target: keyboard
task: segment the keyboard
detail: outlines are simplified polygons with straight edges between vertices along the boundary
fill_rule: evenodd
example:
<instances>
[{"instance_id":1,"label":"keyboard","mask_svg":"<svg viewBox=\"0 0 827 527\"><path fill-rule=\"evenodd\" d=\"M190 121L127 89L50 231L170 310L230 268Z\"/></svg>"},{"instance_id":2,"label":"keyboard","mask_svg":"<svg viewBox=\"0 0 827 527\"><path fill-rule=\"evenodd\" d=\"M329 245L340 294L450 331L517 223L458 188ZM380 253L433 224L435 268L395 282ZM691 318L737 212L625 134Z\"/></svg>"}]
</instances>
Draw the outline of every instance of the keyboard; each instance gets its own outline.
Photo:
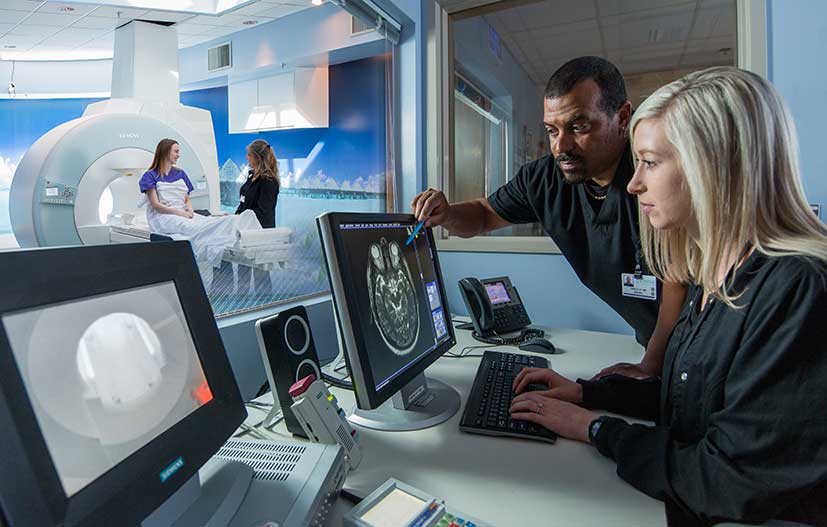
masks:
<instances>
[{"instance_id":1,"label":"keyboard","mask_svg":"<svg viewBox=\"0 0 827 527\"><path fill-rule=\"evenodd\" d=\"M471 433L522 438L554 443L557 438L556 434L531 422L511 419L509 408L514 394L512 390L514 377L525 367L548 367L547 359L535 356L493 351L484 352L460 424L460 430Z\"/></svg>"}]
</instances>

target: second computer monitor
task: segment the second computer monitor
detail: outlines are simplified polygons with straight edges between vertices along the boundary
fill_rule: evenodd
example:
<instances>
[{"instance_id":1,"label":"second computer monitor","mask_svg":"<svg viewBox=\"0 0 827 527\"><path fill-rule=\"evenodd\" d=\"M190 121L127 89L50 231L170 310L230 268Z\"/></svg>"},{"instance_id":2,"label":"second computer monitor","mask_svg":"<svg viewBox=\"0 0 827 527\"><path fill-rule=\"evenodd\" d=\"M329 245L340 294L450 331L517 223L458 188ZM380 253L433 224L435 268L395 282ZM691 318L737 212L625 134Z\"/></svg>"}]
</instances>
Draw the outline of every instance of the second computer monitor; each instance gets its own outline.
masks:
<instances>
[{"instance_id":1,"label":"second computer monitor","mask_svg":"<svg viewBox=\"0 0 827 527\"><path fill-rule=\"evenodd\" d=\"M424 229L407 243L416 225L414 216L397 214L347 213L328 213L317 218L335 306L349 370L354 384L358 406L362 410L376 409L385 401L396 396L393 407L400 410L427 392L436 397L440 397L439 383L429 380L429 386L421 387L415 382L432 363L456 343L433 236L431 229ZM402 414L388 409L387 419L402 418Z\"/></svg>"}]
</instances>

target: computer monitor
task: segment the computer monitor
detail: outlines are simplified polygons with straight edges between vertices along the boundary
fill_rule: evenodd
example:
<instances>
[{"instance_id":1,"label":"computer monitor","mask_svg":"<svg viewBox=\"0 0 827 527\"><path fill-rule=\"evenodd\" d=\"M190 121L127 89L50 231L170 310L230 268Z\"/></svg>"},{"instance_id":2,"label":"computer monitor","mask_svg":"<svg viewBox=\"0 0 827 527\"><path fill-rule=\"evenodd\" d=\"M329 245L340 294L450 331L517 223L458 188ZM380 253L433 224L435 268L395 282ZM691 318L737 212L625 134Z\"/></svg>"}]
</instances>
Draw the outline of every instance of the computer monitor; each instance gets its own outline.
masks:
<instances>
[{"instance_id":1,"label":"computer monitor","mask_svg":"<svg viewBox=\"0 0 827 527\"><path fill-rule=\"evenodd\" d=\"M0 510L10 526L66 526L133 525L140 523L194 476L242 423L246 413L188 242L174 242L31 250L0 253L0 359Z\"/></svg>"},{"instance_id":2,"label":"computer monitor","mask_svg":"<svg viewBox=\"0 0 827 527\"><path fill-rule=\"evenodd\" d=\"M355 391L357 408L350 418L355 423L366 427L385 430L405 430L425 428L448 419L460 408L460 396L454 389L438 381L425 378L424 370L456 343L433 235L430 228L423 229L410 243L406 243L416 225L413 215L364 213L327 213L318 217L317 221L345 358Z\"/></svg>"}]
</instances>

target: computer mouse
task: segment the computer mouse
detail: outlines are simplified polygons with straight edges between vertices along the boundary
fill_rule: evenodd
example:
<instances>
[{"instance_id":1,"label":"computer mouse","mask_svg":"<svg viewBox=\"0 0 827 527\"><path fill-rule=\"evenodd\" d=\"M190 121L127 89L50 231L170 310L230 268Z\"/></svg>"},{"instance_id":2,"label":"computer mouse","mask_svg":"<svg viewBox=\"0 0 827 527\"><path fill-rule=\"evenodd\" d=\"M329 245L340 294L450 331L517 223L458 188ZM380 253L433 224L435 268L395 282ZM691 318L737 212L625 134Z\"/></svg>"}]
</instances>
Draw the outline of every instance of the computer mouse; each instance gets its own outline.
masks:
<instances>
[{"instance_id":1,"label":"computer mouse","mask_svg":"<svg viewBox=\"0 0 827 527\"><path fill-rule=\"evenodd\" d=\"M539 353L552 354L556 352L555 346L547 339L536 337L538 338L532 338L517 346L521 350Z\"/></svg>"}]
</instances>

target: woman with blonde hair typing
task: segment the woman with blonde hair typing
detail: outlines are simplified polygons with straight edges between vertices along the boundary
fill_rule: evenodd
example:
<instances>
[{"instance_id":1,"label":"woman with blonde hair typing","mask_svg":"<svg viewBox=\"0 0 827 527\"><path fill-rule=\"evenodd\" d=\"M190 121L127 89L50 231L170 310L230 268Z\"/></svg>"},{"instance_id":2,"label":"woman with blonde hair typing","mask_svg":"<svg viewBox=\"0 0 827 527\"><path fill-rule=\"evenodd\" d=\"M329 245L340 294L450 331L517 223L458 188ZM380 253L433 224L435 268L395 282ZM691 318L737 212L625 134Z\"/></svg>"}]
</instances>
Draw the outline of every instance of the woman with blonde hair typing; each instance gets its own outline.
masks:
<instances>
[{"instance_id":1,"label":"woman with blonde hair typing","mask_svg":"<svg viewBox=\"0 0 827 527\"><path fill-rule=\"evenodd\" d=\"M549 369L526 369L515 378L512 417L538 423L568 438L588 442L617 463L617 474L644 493L664 501L669 525L708 525L727 520L758 523L773 519L827 526L827 323L827 229L809 209L801 184L794 125L784 103L770 83L756 75L734 68L713 68L684 77L658 90L641 105L630 124L637 169L627 189L638 197L643 249L650 269L663 280L689 285L688 296L669 342L661 378L639 380L613 375L597 381L569 380ZM656 426L646 426L595 413L589 407L656 421ZM549 390L523 393L530 382L547 384Z\"/></svg>"}]
</instances>

